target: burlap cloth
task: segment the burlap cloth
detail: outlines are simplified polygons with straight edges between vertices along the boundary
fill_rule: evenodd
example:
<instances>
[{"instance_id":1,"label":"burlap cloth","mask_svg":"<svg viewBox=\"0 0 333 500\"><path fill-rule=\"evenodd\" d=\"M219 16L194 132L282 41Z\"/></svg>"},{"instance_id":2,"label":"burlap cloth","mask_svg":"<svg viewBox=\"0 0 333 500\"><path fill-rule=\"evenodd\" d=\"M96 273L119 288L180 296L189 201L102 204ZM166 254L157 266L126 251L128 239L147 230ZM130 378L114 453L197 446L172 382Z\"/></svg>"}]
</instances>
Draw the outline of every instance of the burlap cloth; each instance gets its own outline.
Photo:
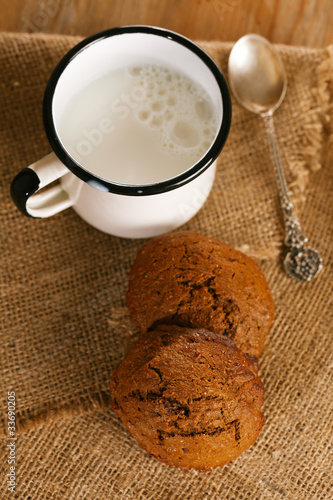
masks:
<instances>
[{"instance_id":1,"label":"burlap cloth","mask_svg":"<svg viewBox=\"0 0 333 500\"><path fill-rule=\"evenodd\" d=\"M293 201L304 230L314 247L320 249L324 262L324 271L312 283L298 284L286 277L282 265L284 233L272 165L261 118L244 110L233 99L233 121L229 138L220 158L215 184L208 201L198 215L183 227L219 238L253 256L262 265L276 302L276 318L260 362L260 375L266 387L265 413L266 423L255 445L229 465L207 473L185 472L162 464L145 453L129 435L109 407L109 382L112 368L121 360L135 332L124 304L128 271L143 240L127 240L106 235L89 226L70 210L46 220L32 220L21 215L10 200L9 183L18 171L49 152L50 148L43 129L41 109L44 88L52 69L63 54L80 39L71 37L15 34L1 34L0 39L1 76L1 276L1 431L2 435L1 478L1 498L40 499L133 499L137 500L234 499L333 499L332 472L332 285L332 193L332 103L333 47L320 50L278 46L287 69L288 89L284 102L275 115L279 147ZM15 391L17 407L16 420L16 494L7 491L8 458L7 391ZM226 75L231 44L201 42L202 46L212 55Z\"/></svg>"}]
</instances>

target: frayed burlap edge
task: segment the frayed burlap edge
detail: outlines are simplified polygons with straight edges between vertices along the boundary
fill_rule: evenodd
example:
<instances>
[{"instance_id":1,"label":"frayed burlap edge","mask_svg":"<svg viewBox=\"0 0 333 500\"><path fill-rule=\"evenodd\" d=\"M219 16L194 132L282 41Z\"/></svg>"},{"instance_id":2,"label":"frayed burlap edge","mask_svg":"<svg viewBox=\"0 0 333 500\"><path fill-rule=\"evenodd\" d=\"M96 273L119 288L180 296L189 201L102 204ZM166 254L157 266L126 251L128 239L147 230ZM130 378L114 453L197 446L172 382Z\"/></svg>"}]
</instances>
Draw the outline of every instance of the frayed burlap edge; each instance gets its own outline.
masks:
<instances>
[{"instance_id":1,"label":"frayed burlap edge","mask_svg":"<svg viewBox=\"0 0 333 500\"><path fill-rule=\"evenodd\" d=\"M295 178L290 184L289 188L293 196L295 204L302 203L306 201L305 191L309 183L309 178L312 172L315 172L322 168L324 161L323 155L326 150L322 145L327 142L331 117L332 106L330 88L332 77L332 67L333 45L323 49L324 58L317 67L316 76L316 86L312 89L312 93L318 105L317 110L312 114L308 114L303 125L305 134L304 137L303 161L294 161L292 166Z\"/></svg>"}]
</instances>

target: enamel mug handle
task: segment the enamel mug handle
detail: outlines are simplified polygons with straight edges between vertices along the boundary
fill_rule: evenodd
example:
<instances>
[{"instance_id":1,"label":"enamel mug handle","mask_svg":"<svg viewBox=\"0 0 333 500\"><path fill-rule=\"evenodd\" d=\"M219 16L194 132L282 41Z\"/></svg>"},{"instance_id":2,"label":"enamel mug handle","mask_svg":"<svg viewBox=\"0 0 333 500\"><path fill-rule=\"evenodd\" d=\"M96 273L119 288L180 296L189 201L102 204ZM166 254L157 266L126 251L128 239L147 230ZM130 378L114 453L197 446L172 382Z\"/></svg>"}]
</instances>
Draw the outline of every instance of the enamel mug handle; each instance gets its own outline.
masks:
<instances>
[{"instance_id":1,"label":"enamel mug handle","mask_svg":"<svg viewBox=\"0 0 333 500\"><path fill-rule=\"evenodd\" d=\"M60 183L46 189L39 193L40 190L69 172L67 168L57 157L54 153L51 153L40 160L19 172L13 180L11 186L11 195L14 202L18 208L24 215L35 218L43 218L51 216L73 205L73 202L67 193L63 189Z\"/></svg>"}]
</instances>

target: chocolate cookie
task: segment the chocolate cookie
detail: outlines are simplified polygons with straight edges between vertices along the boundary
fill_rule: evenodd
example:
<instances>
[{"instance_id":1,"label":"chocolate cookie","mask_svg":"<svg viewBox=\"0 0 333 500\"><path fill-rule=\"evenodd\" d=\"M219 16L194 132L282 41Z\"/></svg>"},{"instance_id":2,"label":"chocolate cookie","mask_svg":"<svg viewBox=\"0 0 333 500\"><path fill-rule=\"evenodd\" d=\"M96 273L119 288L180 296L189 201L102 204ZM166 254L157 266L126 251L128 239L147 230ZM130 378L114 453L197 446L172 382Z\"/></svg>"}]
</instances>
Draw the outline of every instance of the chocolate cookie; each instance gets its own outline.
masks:
<instances>
[{"instance_id":1,"label":"chocolate cookie","mask_svg":"<svg viewBox=\"0 0 333 500\"><path fill-rule=\"evenodd\" d=\"M173 324L197 328L205 328L232 339L242 351L258 356L262 352L267 333L273 321L274 315L274 302L263 272L256 262L241 252L222 242L204 235L191 232L174 232L153 238L141 249L131 269L127 294L127 303L132 319L143 333L160 324Z\"/></svg>"},{"instance_id":2,"label":"chocolate cookie","mask_svg":"<svg viewBox=\"0 0 333 500\"><path fill-rule=\"evenodd\" d=\"M255 442L264 422L264 417L260 410L264 399L264 387L257 375L255 360L250 355L243 355L231 340L203 329L193 329L171 325L164 325L151 332L141 335L137 343L133 345L120 365L113 370L111 382L112 408L121 418L124 425L145 450L165 463L187 469L193 468L204 470L223 465L235 459L244 451Z\"/></svg>"}]
</instances>

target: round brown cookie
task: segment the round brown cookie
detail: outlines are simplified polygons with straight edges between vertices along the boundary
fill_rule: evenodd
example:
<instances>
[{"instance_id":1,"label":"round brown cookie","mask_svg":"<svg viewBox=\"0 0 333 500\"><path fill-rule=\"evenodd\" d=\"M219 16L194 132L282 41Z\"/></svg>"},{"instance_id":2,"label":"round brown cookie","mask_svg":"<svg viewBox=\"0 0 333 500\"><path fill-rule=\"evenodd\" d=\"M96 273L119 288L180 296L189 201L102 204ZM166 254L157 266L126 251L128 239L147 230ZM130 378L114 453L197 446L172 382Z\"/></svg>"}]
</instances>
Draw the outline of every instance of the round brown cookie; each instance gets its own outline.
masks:
<instances>
[{"instance_id":1,"label":"round brown cookie","mask_svg":"<svg viewBox=\"0 0 333 500\"><path fill-rule=\"evenodd\" d=\"M159 324L175 324L197 328L205 328L231 338L242 351L258 356L262 352L267 333L273 321L274 315L274 302L263 272L256 262L241 252L222 242L204 235L191 232L175 232L162 235L150 240L139 252L130 273L127 295L127 303L132 319L143 333Z\"/></svg>"},{"instance_id":2,"label":"round brown cookie","mask_svg":"<svg viewBox=\"0 0 333 500\"><path fill-rule=\"evenodd\" d=\"M260 410L264 400L264 387L257 375L255 365L250 355L243 355L231 340L203 329L193 329L171 325L161 325L154 331L141 335L137 343L133 345L120 365L113 370L111 382L112 407L131 434L148 453L168 464L187 469L193 468L204 470L223 465L235 459L244 451L255 442L264 423L264 417Z\"/></svg>"}]
</instances>

